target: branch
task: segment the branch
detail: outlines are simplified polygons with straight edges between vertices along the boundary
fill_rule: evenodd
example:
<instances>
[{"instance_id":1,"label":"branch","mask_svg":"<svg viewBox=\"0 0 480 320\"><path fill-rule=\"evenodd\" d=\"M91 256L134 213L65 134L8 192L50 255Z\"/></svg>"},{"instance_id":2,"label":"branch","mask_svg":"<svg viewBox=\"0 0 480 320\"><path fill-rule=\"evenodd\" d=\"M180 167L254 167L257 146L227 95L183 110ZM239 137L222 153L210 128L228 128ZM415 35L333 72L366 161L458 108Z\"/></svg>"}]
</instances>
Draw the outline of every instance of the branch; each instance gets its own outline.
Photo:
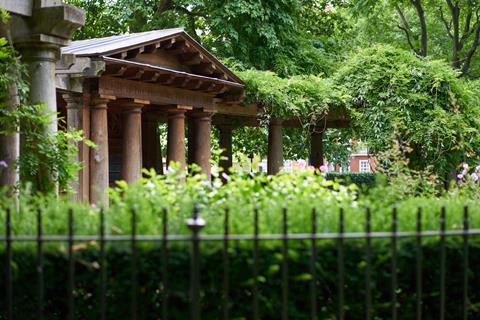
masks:
<instances>
[{"instance_id":1,"label":"branch","mask_svg":"<svg viewBox=\"0 0 480 320\"><path fill-rule=\"evenodd\" d=\"M405 16L397 4L396 9L397 13L403 25L403 27L400 25L398 25L398 28L404 32L406 36L408 44L412 51L413 51L417 54L419 54L418 50L416 49L415 48L412 42L411 37L411 32L409 24Z\"/></svg>"},{"instance_id":2,"label":"branch","mask_svg":"<svg viewBox=\"0 0 480 320\"><path fill-rule=\"evenodd\" d=\"M471 61L477 49L480 44L480 23L477 23L477 26L475 30L475 37L470 49L465 57L461 72L462 77L468 73L470 67Z\"/></svg>"},{"instance_id":3,"label":"branch","mask_svg":"<svg viewBox=\"0 0 480 320\"><path fill-rule=\"evenodd\" d=\"M420 0L411 0L412 4L414 5L417 12L417 15L419 20L421 32L421 46L420 55L425 57L427 54L428 37L427 34L427 27L426 23L424 10Z\"/></svg>"},{"instance_id":4,"label":"branch","mask_svg":"<svg viewBox=\"0 0 480 320\"><path fill-rule=\"evenodd\" d=\"M443 10L440 6L440 15L441 19L444 24L449 36L453 39L454 37L451 31L451 27L452 21L448 22L445 18L444 15Z\"/></svg>"},{"instance_id":5,"label":"branch","mask_svg":"<svg viewBox=\"0 0 480 320\"><path fill-rule=\"evenodd\" d=\"M410 30L411 29L407 20L404 14L398 5L395 6L398 16L399 14L400 20L401 18L402 23L406 29Z\"/></svg>"},{"instance_id":6,"label":"branch","mask_svg":"<svg viewBox=\"0 0 480 320\"><path fill-rule=\"evenodd\" d=\"M468 0L468 12L465 19L465 23L463 35L464 35L470 33L470 28L472 15L473 13L472 9L473 3L472 5L472 0ZM462 40L463 38L463 36L462 35Z\"/></svg>"},{"instance_id":7,"label":"branch","mask_svg":"<svg viewBox=\"0 0 480 320\"><path fill-rule=\"evenodd\" d=\"M173 1L171 0L161 0L157 8L156 14L160 14L159 15L167 11L172 9L173 5Z\"/></svg>"},{"instance_id":8,"label":"branch","mask_svg":"<svg viewBox=\"0 0 480 320\"><path fill-rule=\"evenodd\" d=\"M412 51L413 51L417 54L419 54L418 50L416 49L415 48L411 40L411 36L409 30L406 29L406 28L399 25L397 27L405 33L407 40L408 44Z\"/></svg>"}]
</instances>

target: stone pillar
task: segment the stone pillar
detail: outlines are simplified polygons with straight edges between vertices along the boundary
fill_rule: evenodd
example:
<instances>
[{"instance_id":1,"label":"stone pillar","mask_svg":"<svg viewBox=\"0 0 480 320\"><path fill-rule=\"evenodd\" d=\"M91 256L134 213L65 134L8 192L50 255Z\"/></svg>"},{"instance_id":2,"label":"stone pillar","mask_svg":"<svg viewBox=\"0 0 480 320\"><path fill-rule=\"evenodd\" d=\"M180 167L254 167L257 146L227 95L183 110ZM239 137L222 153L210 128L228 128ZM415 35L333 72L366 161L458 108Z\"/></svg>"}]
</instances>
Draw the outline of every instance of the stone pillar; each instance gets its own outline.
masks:
<instances>
[{"instance_id":1,"label":"stone pillar","mask_svg":"<svg viewBox=\"0 0 480 320\"><path fill-rule=\"evenodd\" d=\"M128 183L132 183L139 179L141 175L142 161L142 140L141 131L142 133L141 108L144 106L138 105L133 105L123 113L123 126L124 124L122 143L122 179Z\"/></svg>"},{"instance_id":2,"label":"stone pillar","mask_svg":"<svg viewBox=\"0 0 480 320\"><path fill-rule=\"evenodd\" d=\"M202 168L202 173L206 175L207 179L211 180L211 166L210 162L211 156L211 121L212 113L202 112L192 113L193 129L191 137L190 135L191 140L189 140L189 148L192 148L191 153L193 162Z\"/></svg>"},{"instance_id":3,"label":"stone pillar","mask_svg":"<svg viewBox=\"0 0 480 320\"><path fill-rule=\"evenodd\" d=\"M225 159L220 159L219 166L223 168L224 172L228 173L229 169L233 166L232 145L232 135L233 127L230 125L218 125L219 135L219 145L222 150L221 157Z\"/></svg>"},{"instance_id":4,"label":"stone pillar","mask_svg":"<svg viewBox=\"0 0 480 320\"><path fill-rule=\"evenodd\" d=\"M279 173L283 165L283 135L282 124L281 120L277 119L272 119L269 124L268 145L267 170L268 175L273 175Z\"/></svg>"},{"instance_id":5,"label":"stone pillar","mask_svg":"<svg viewBox=\"0 0 480 320\"><path fill-rule=\"evenodd\" d=\"M23 62L28 66L28 78L30 86L29 97L29 101L33 104L44 104L46 107L45 112L51 115L51 122L47 128L47 132L54 133L57 131L57 118L56 114L57 110L56 97L55 68L55 64L59 55L59 46L46 43L38 43L25 47L21 46L22 58Z\"/></svg>"},{"instance_id":6,"label":"stone pillar","mask_svg":"<svg viewBox=\"0 0 480 320\"><path fill-rule=\"evenodd\" d=\"M185 110L177 109L173 109L168 112L167 154L167 167L170 166L171 161L180 163L182 169L186 167L185 158Z\"/></svg>"},{"instance_id":7,"label":"stone pillar","mask_svg":"<svg viewBox=\"0 0 480 320\"><path fill-rule=\"evenodd\" d=\"M158 122L153 115L144 112L142 115L142 138L143 142L142 149L142 167L149 170L153 169L159 174L163 174L163 167L162 158L161 147L158 129Z\"/></svg>"},{"instance_id":8,"label":"stone pillar","mask_svg":"<svg viewBox=\"0 0 480 320\"><path fill-rule=\"evenodd\" d=\"M0 134L0 161L3 161L0 167L0 187L6 186L11 187L15 186L19 181L19 172L17 168L16 161L18 160L20 153L20 136L17 128L14 127L7 123L6 126L0 129L9 131L10 133L6 135ZM9 87L7 92L1 94L6 100L2 103L6 103L4 107L10 110L15 110L19 104L18 92L15 84L11 84ZM10 32L8 27L0 21L0 36L8 38Z\"/></svg>"},{"instance_id":9,"label":"stone pillar","mask_svg":"<svg viewBox=\"0 0 480 320\"><path fill-rule=\"evenodd\" d=\"M109 168L108 129L107 106L109 100L101 97L95 97L90 100L91 112L91 140L96 144L96 148L92 149L90 153L90 199L91 203L103 206L108 206L108 199L106 191L109 186Z\"/></svg>"},{"instance_id":10,"label":"stone pillar","mask_svg":"<svg viewBox=\"0 0 480 320\"><path fill-rule=\"evenodd\" d=\"M311 133L310 151L310 155L309 159L310 165L317 169L321 166L322 166L324 162L323 155L323 132L315 132L315 131Z\"/></svg>"},{"instance_id":11,"label":"stone pillar","mask_svg":"<svg viewBox=\"0 0 480 320\"><path fill-rule=\"evenodd\" d=\"M84 94L74 93L63 94L63 97L66 102L67 114L67 125L68 129L73 129L82 130L84 138L89 139L90 123L90 111L88 106L85 102ZM78 201L89 201L89 153L90 151L88 146L83 142L77 142L78 154L75 160L81 162L83 167L78 174L78 181L71 181L71 187L74 192L73 200Z\"/></svg>"}]
</instances>

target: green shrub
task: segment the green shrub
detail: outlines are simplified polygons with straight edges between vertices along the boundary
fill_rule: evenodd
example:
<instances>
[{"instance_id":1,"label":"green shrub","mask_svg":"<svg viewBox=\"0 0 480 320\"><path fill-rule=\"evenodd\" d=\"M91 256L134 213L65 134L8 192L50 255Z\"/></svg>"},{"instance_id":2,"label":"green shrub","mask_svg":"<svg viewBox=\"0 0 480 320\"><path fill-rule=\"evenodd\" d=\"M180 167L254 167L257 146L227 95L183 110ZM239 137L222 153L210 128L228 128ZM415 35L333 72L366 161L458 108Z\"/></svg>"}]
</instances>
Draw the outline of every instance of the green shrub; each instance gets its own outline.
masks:
<instances>
[{"instance_id":1,"label":"green shrub","mask_svg":"<svg viewBox=\"0 0 480 320\"><path fill-rule=\"evenodd\" d=\"M162 255L160 245L145 245L140 245L137 252L139 293L138 300L139 319L156 319L160 316L165 287L161 272L165 260ZM99 259L97 242L84 246L77 245L75 256L75 296L76 318L81 319L99 319ZM131 255L127 244L107 245L107 311L109 319L130 319L131 275ZM250 319L252 310L252 244L231 242L229 250L230 314L232 319ZM260 315L262 319L278 319L281 308L282 251L279 242L261 242L259 254L259 296ZM45 271L46 315L49 320L65 319L67 310L67 291L68 263L65 246L60 245L49 245L45 253ZM289 241L289 311L291 319L309 319L309 287L311 276L309 269L309 244L302 241ZM31 319L36 310L36 259L34 247L15 250L13 257L13 283L15 319ZM190 265L189 246L171 243L168 252L168 268L169 318L174 319L189 319L189 277ZM221 319L223 266L221 244L203 243L201 262L202 319ZM364 319L365 278L364 241L347 240L344 247L345 265L345 311L347 319ZM338 274L337 269L337 252L335 243L319 241L318 256L316 262L318 319L336 319ZM391 258L389 240L374 240L372 246L372 296L375 319L389 319L391 307L390 285L391 281ZM400 241L398 249L398 311L401 319L415 319L415 239ZM428 243L423 246L423 303L424 319L439 319L439 308L440 253L438 243ZM452 241L447 244L446 286L447 290L446 319L461 319L462 297L462 244ZM470 281L470 319L477 319L480 315L478 310L480 278L471 274ZM480 244L476 241L469 247L471 272L480 262ZM5 310L5 290L0 290L0 310ZM4 277L0 278L0 288L4 288ZM4 262L5 256L0 252L0 259Z\"/></svg>"},{"instance_id":2,"label":"green shrub","mask_svg":"<svg viewBox=\"0 0 480 320\"><path fill-rule=\"evenodd\" d=\"M325 175L328 180L340 181L346 184L356 184L357 186L361 186L374 187L376 183L376 173L340 173L330 172Z\"/></svg>"}]
</instances>

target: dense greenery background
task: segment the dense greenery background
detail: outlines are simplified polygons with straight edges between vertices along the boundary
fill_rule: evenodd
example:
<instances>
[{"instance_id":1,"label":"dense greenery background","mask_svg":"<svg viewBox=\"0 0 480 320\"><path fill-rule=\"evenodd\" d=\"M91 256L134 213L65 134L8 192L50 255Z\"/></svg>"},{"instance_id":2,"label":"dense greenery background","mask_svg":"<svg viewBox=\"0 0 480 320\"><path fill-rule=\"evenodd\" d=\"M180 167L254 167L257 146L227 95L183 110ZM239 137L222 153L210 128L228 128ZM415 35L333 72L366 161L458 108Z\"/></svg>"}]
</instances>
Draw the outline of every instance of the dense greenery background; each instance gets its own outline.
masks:
<instances>
[{"instance_id":1,"label":"dense greenery background","mask_svg":"<svg viewBox=\"0 0 480 320\"><path fill-rule=\"evenodd\" d=\"M77 36L81 38L97 37L121 33L182 26L199 41L238 73L247 84L247 103L260 103L264 108L266 117L297 117L303 125L302 129L285 131L285 149L287 158L307 158L311 124L321 123L327 113L344 112L352 118L352 130L332 130L326 137L325 157L328 161L341 164L347 162L349 139L363 140L375 154L387 149L394 143L405 143L412 149L407 156L413 169L425 169L429 166L444 179L463 161L474 163L478 157L479 101L477 82L478 68L477 46L480 41L479 4L475 1L419 1L382 1L358 0L352 1L286 0L276 1L164 0L134 1L73 0L69 2L87 9L87 24ZM233 140L243 146L250 146L250 153L263 155L266 149L265 128L238 129Z\"/></svg>"}]
</instances>

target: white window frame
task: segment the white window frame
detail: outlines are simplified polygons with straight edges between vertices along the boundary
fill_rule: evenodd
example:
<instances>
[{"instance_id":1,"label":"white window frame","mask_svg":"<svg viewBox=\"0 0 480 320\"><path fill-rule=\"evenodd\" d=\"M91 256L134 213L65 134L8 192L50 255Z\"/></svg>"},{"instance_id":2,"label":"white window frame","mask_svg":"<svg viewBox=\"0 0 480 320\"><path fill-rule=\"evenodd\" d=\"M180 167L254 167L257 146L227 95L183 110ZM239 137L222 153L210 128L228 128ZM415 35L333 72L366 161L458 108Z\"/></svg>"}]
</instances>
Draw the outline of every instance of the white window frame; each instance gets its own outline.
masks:
<instances>
[{"instance_id":1,"label":"white window frame","mask_svg":"<svg viewBox=\"0 0 480 320\"><path fill-rule=\"evenodd\" d=\"M369 160L359 160L359 172L362 173L367 173L371 171L370 169L370 165ZM366 163L366 167L365 165Z\"/></svg>"}]
</instances>

